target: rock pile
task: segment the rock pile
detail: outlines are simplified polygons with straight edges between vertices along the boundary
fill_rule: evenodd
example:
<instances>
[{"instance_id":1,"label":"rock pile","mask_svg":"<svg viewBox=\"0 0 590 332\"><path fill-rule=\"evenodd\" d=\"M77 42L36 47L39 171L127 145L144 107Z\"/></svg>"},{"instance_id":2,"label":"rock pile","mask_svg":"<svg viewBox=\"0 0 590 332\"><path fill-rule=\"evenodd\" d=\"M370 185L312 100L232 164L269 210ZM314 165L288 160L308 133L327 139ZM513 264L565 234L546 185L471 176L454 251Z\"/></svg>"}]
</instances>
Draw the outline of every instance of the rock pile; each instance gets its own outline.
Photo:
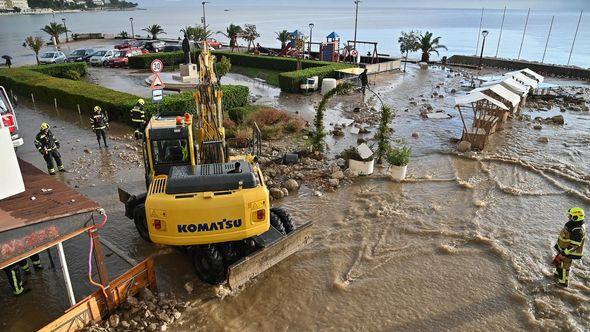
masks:
<instances>
[{"instance_id":1,"label":"rock pile","mask_svg":"<svg viewBox=\"0 0 590 332\"><path fill-rule=\"evenodd\" d=\"M184 310L190 305L190 302L178 301L173 296L167 296L161 292L157 297L147 288L141 290L137 297L128 297L126 302L122 304L120 308L106 320L97 324L87 327L84 331L93 332L137 331L147 331L151 332L162 331L167 331L169 326L180 319Z\"/></svg>"}]
</instances>

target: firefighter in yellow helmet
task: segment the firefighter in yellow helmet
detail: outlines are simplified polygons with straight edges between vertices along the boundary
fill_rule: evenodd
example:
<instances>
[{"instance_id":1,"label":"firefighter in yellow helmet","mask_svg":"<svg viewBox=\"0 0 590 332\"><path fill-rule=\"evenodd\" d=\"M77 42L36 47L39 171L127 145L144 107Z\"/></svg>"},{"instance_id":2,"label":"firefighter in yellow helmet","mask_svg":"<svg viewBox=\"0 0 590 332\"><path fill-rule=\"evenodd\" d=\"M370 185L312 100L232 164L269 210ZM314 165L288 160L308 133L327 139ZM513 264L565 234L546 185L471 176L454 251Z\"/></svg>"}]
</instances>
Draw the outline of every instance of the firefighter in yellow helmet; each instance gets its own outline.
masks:
<instances>
[{"instance_id":1,"label":"firefighter in yellow helmet","mask_svg":"<svg viewBox=\"0 0 590 332\"><path fill-rule=\"evenodd\" d=\"M94 113L90 118L92 130L95 132L98 143L100 149L101 145L101 137L105 147L109 148L108 147L106 139L106 129L109 128L108 119L106 115L102 110L100 106L94 106Z\"/></svg>"},{"instance_id":2,"label":"firefighter in yellow helmet","mask_svg":"<svg viewBox=\"0 0 590 332\"><path fill-rule=\"evenodd\" d=\"M55 175L54 160L60 172L65 172L65 169L62 163L61 156L58 150L60 147L60 143L58 139L54 136L50 129L50 126L46 123L42 123L40 127L40 131L36 136L34 143L39 152L43 155L43 157L46 162L49 174Z\"/></svg>"},{"instance_id":3,"label":"firefighter in yellow helmet","mask_svg":"<svg viewBox=\"0 0 590 332\"><path fill-rule=\"evenodd\" d=\"M144 107L145 103L144 99L139 98L136 103L132 110L130 112L131 119L136 130L135 129L134 135L136 139L140 139L142 136L144 131L147 124Z\"/></svg>"},{"instance_id":4,"label":"firefighter in yellow helmet","mask_svg":"<svg viewBox=\"0 0 590 332\"><path fill-rule=\"evenodd\" d=\"M565 287L568 287L569 277L569 271L572 264L572 260L578 260L582 258L583 248L586 235L585 223L584 221L585 213L583 209L578 207L574 207L569 209L567 214L568 218L568 222L563 227L559 235L557 243L554 247L558 252L553 262L556 267L556 271L555 275L558 285Z\"/></svg>"}]
</instances>

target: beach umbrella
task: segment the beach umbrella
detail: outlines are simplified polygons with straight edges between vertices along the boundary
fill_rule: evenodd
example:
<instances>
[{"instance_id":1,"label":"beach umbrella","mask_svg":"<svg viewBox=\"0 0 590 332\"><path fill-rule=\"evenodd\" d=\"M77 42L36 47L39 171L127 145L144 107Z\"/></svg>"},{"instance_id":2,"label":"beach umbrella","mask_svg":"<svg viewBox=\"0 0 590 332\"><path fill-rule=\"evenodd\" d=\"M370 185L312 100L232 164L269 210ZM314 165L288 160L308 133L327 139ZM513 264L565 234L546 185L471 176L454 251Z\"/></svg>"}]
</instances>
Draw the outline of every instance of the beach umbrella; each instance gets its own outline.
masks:
<instances>
[{"instance_id":1,"label":"beach umbrella","mask_svg":"<svg viewBox=\"0 0 590 332\"><path fill-rule=\"evenodd\" d=\"M9 61L12 60L12 57L11 57L7 55L3 55L1 58Z\"/></svg>"}]
</instances>

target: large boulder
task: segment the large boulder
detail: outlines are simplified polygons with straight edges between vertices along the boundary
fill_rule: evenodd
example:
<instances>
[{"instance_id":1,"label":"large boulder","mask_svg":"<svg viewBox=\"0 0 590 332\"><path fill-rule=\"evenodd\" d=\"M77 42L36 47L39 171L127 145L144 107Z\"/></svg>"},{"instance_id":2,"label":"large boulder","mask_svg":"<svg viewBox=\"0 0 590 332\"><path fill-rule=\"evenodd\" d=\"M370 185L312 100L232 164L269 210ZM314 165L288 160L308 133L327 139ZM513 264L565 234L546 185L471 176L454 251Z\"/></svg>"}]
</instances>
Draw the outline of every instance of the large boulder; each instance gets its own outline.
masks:
<instances>
[{"instance_id":1,"label":"large boulder","mask_svg":"<svg viewBox=\"0 0 590 332\"><path fill-rule=\"evenodd\" d=\"M283 187L287 189L289 192L293 192L299 189L299 184L296 180L292 179L288 179L290 180L286 180L283 184Z\"/></svg>"},{"instance_id":2,"label":"large boulder","mask_svg":"<svg viewBox=\"0 0 590 332\"><path fill-rule=\"evenodd\" d=\"M467 152L471 150L471 143L468 141L461 141L458 145L457 149L458 149L459 152Z\"/></svg>"},{"instance_id":3,"label":"large boulder","mask_svg":"<svg viewBox=\"0 0 590 332\"><path fill-rule=\"evenodd\" d=\"M280 199L284 197L284 195L283 191L279 188L273 187L274 188L270 188L270 195L275 199Z\"/></svg>"},{"instance_id":4,"label":"large boulder","mask_svg":"<svg viewBox=\"0 0 590 332\"><path fill-rule=\"evenodd\" d=\"M564 119L563 115L557 115L550 118L551 122L556 125L563 125L564 123Z\"/></svg>"},{"instance_id":5,"label":"large boulder","mask_svg":"<svg viewBox=\"0 0 590 332\"><path fill-rule=\"evenodd\" d=\"M345 178L344 172L340 170L337 171L333 173L332 172L331 178L334 179L341 180Z\"/></svg>"}]
</instances>

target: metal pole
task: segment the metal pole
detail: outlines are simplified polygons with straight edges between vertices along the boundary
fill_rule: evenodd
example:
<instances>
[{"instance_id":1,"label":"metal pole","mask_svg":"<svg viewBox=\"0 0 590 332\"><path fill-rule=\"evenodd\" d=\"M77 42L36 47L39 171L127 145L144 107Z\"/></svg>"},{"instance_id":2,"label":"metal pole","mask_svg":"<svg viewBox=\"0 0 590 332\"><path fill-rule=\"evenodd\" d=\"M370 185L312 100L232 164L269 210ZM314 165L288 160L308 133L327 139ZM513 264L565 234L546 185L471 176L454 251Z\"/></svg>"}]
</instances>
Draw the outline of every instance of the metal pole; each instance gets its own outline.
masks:
<instances>
[{"instance_id":1,"label":"metal pole","mask_svg":"<svg viewBox=\"0 0 590 332\"><path fill-rule=\"evenodd\" d=\"M128 20L130 20L132 33L132 38L135 39L134 29L133 22L133 17L132 17Z\"/></svg>"},{"instance_id":2,"label":"metal pole","mask_svg":"<svg viewBox=\"0 0 590 332\"><path fill-rule=\"evenodd\" d=\"M54 99L54 103L56 112L58 112L58 110L57 101L55 97Z\"/></svg>"},{"instance_id":3,"label":"metal pole","mask_svg":"<svg viewBox=\"0 0 590 332\"><path fill-rule=\"evenodd\" d=\"M554 17L556 16L552 16L552 20L551 21L549 30L548 34L544 51L541 63L543 63L545 58L547 48L548 44L552 29L553 21L554 23Z\"/></svg>"},{"instance_id":4,"label":"metal pole","mask_svg":"<svg viewBox=\"0 0 590 332\"><path fill-rule=\"evenodd\" d=\"M483 19L484 15L484 8L482 8L482 11L481 16L479 29L478 33L478 37L477 42L475 54L479 51L479 44L482 28Z\"/></svg>"},{"instance_id":5,"label":"metal pole","mask_svg":"<svg viewBox=\"0 0 590 332\"><path fill-rule=\"evenodd\" d=\"M359 0L355 0L357 1L354 1L356 6L355 19L354 39L353 45L353 49L356 50L357 32L358 14L358 6L361 1Z\"/></svg>"},{"instance_id":6,"label":"metal pole","mask_svg":"<svg viewBox=\"0 0 590 332\"><path fill-rule=\"evenodd\" d=\"M526 17L524 29L522 38L521 42L517 59L520 59L522 49L524 41L527 28L529 18L530 14L530 8L529 8L527 13L527 17Z\"/></svg>"},{"instance_id":7,"label":"metal pole","mask_svg":"<svg viewBox=\"0 0 590 332\"><path fill-rule=\"evenodd\" d=\"M313 27L314 26L310 25L310 37L308 45L308 54L311 58L311 51L312 35Z\"/></svg>"},{"instance_id":8,"label":"metal pole","mask_svg":"<svg viewBox=\"0 0 590 332\"><path fill-rule=\"evenodd\" d=\"M61 266L62 266L62 271L68 296L69 301L71 306L75 306L76 302L73 289L71 282L70 277L64 252L62 243L60 241L57 245L58 249L58 254Z\"/></svg>"},{"instance_id":9,"label":"metal pole","mask_svg":"<svg viewBox=\"0 0 590 332\"><path fill-rule=\"evenodd\" d=\"M64 18L62 18L62 20L64 24L65 31L66 37L66 43L70 42L69 41L68 34L68 32L66 24L66 19Z\"/></svg>"},{"instance_id":10,"label":"metal pole","mask_svg":"<svg viewBox=\"0 0 590 332\"><path fill-rule=\"evenodd\" d=\"M485 42L486 36L483 37L481 52L479 61L479 65L478 68L481 69L482 67L483 54L485 45Z\"/></svg>"},{"instance_id":11,"label":"metal pole","mask_svg":"<svg viewBox=\"0 0 590 332\"><path fill-rule=\"evenodd\" d=\"M506 5L504 8L501 25L499 36L496 53L495 55L496 59L498 56L499 48L502 35L503 27L505 19L506 9Z\"/></svg>"},{"instance_id":12,"label":"metal pole","mask_svg":"<svg viewBox=\"0 0 590 332\"><path fill-rule=\"evenodd\" d=\"M577 37L578 31L580 24L583 12L583 9L580 14L578 22L575 33L570 52L568 59L567 65L571 64L570 63L571 58L575 43Z\"/></svg>"},{"instance_id":13,"label":"metal pole","mask_svg":"<svg viewBox=\"0 0 590 332\"><path fill-rule=\"evenodd\" d=\"M205 4L209 2L202 1L204 2L202 2L203 14L203 29L206 30L206 17L205 8Z\"/></svg>"},{"instance_id":14,"label":"metal pole","mask_svg":"<svg viewBox=\"0 0 590 332\"><path fill-rule=\"evenodd\" d=\"M31 95L31 96L34 108L36 111L36 106L34 96L32 92Z\"/></svg>"}]
</instances>

